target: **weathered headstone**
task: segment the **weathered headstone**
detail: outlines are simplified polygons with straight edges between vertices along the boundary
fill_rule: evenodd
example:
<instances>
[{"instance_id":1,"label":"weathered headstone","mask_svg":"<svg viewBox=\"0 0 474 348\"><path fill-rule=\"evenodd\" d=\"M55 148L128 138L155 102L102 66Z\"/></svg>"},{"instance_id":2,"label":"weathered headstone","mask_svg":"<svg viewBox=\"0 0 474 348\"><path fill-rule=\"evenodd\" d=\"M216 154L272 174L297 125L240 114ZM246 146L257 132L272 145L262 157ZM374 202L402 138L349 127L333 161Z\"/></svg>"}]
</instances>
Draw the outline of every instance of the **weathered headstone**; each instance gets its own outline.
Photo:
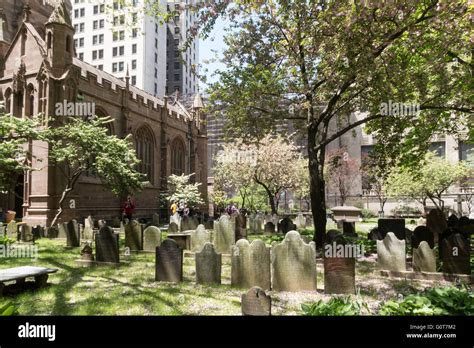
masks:
<instances>
[{"instance_id":1,"label":"weathered headstone","mask_svg":"<svg viewBox=\"0 0 474 348\"><path fill-rule=\"evenodd\" d=\"M152 224L157 227L159 227L159 222L160 218L159 214L155 213L152 216Z\"/></svg>"},{"instance_id":2,"label":"weathered headstone","mask_svg":"<svg viewBox=\"0 0 474 348\"><path fill-rule=\"evenodd\" d=\"M214 223L214 241L215 247L217 252L224 254L230 254L232 245L235 243L235 223L233 223L228 215L224 214L219 219L219 220Z\"/></svg>"},{"instance_id":3,"label":"weathered headstone","mask_svg":"<svg viewBox=\"0 0 474 348\"><path fill-rule=\"evenodd\" d=\"M469 240L459 233L455 233L441 240L442 249L440 250L441 260L443 264L443 272L447 273L464 274L471 274L470 261L470 247Z\"/></svg>"},{"instance_id":4,"label":"weathered headstone","mask_svg":"<svg viewBox=\"0 0 474 348\"><path fill-rule=\"evenodd\" d=\"M359 235L356 233L355 222L351 222L343 220L342 223L343 235L345 236L352 237L356 237Z\"/></svg>"},{"instance_id":5,"label":"weathered headstone","mask_svg":"<svg viewBox=\"0 0 474 348\"><path fill-rule=\"evenodd\" d=\"M324 290L326 294L355 294L355 257L324 257Z\"/></svg>"},{"instance_id":6,"label":"weathered headstone","mask_svg":"<svg viewBox=\"0 0 474 348\"><path fill-rule=\"evenodd\" d=\"M269 221L270 222L265 223L264 229L264 233L269 234L269 233L271 234L275 233L275 226L273 222Z\"/></svg>"},{"instance_id":7,"label":"weathered headstone","mask_svg":"<svg viewBox=\"0 0 474 348\"><path fill-rule=\"evenodd\" d=\"M273 244L271 256L272 268L272 289L276 291L303 291L307 290L316 291L316 253L314 241L308 244L303 242L298 232L294 231L290 231L286 235L284 240L279 244Z\"/></svg>"},{"instance_id":8,"label":"weathered headstone","mask_svg":"<svg viewBox=\"0 0 474 348\"><path fill-rule=\"evenodd\" d=\"M57 227L58 231L57 239L58 238L62 238L66 239L67 237L66 227L66 223L58 223Z\"/></svg>"},{"instance_id":9,"label":"weathered headstone","mask_svg":"<svg viewBox=\"0 0 474 348\"><path fill-rule=\"evenodd\" d=\"M297 227L289 217L284 217L278 224L278 233L282 233L285 234L290 231L293 231L297 229Z\"/></svg>"},{"instance_id":10,"label":"weathered headstone","mask_svg":"<svg viewBox=\"0 0 474 348\"><path fill-rule=\"evenodd\" d=\"M143 233L143 250L148 251L156 251L156 247L160 246L161 242L161 232L159 228L153 225L146 228Z\"/></svg>"},{"instance_id":11,"label":"weathered headstone","mask_svg":"<svg viewBox=\"0 0 474 348\"><path fill-rule=\"evenodd\" d=\"M399 240L393 232L388 232L383 240L377 240L377 260L379 268L383 270L396 271L406 271L406 252L405 247L406 243L405 240Z\"/></svg>"},{"instance_id":12,"label":"weathered headstone","mask_svg":"<svg viewBox=\"0 0 474 348\"><path fill-rule=\"evenodd\" d=\"M295 220L295 224L298 229L302 229L306 228L306 220L303 214L301 213L299 213L296 218Z\"/></svg>"},{"instance_id":13,"label":"weathered headstone","mask_svg":"<svg viewBox=\"0 0 474 348\"><path fill-rule=\"evenodd\" d=\"M129 248L134 251L143 250L142 239L142 232L143 234L142 226L138 221L134 220L133 219L130 223L125 226L125 246Z\"/></svg>"},{"instance_id":14,"label":"weathered headstone","mask_svg":"<svg viewBox=\"0 0 474 348\"><path fill-rule=\"evenodd\" d=\"M32 230L33 236L35 240L45 237L44 230L43 226L37 225L35 226L34 226Z\"/></svg>"},{"instance_id":15,"label":"weathered headstone","mask_svg":"<svg viewBox=\"0 0 474 348\"><path fill-rule=\"evenodd\" d=\"M31 226L27 224L22 224L19 226L20 232L20 240L23 242L34 242L34 238L32 230L32 226Z\"/></svg>"},{"instance_id":16,"label":"weathered headstone","mask_svg":"<svg viewBox=\"0 0 474 348\"><path fill-rule=\"evenodd\" d=\"M221 284L222 255L215 252L213 244L209 243L206 243L200 252L195 253L196 271L196 280L197 284Z\"/></svg>"},{"instance_id":17,"label":"weathered headstone","mask_svg":"<svg viewBox=\"0 0 474 348\"><path fill-rule=\"evenodd\" d=\"M430 248L434 248L434 238L433 234L429 229L428 227L424 226L417 226L414 231L412 235L411 244L412 244L412 248L418 248L418 245L423 241L427 242L429 244Z\"/></svg>"},{"instance_id":18,"label":"weathered headstone","mask_svg":"<svg viewBox=\"0 0 474 348\"><path fill-rule=\"evenodd\" d=\"M112 228L105 226L100 228L99 232L95 234L96 260L100 262L119 263L118 235L113 232Z\"/></svg>"},{"instance_id":19,"label":"weathered headstone","mask_svg":"<svg viewBox=\"0 0 474 348\"><path fill-rule=\"evenodd\" d=\"M181 230L181 218L179 214L177 213L176 213L170 216L170 228L173 222L176 226L177 228L177 230L172 232L177 232Z\"/></svg>"},{"instance_id":20,"label":"weathered headstone","mask_svg":"<svg viewBox=\"0 0 474 348\"><path fill-rule=\"evenodd\" d=\"M17 236L17 223L13 220L7 224L7 226L6 230L8 238L16 238Z\"/></svg>"},{"instance_id":21,"label":"weathered headstone","mask_svg":"<svg viewBox=\"0 0 474 348\"><path fill-rule=\"evenodd\" d=\"M179 230L184 231L194 230L196 229L198 225L198 221L196 217L190 216L183 216L181 220L181 229Z\"/></svg>"},{"instance_id":22,"label":"weathered headstone","mask_svg":"<svg viewBox=\"0 0 474 348\"><path fill-rule=\"evenodd\" d=\"M405 240L406 236L405 232L405 219L394 219L380 218L382 219L378 219L378 230L382 237L384 239L386 235L389 231L390 232L394 233L397 238L401 240Z\"/></svg>"},{"instance_id":23,"label":"weathered headstone","mask_svg":"<svg viewBox=\"0 0 474 348\"><path fill-rule=\"evenodd\" d=\"M91 216L88 216L84 221L84 227L90 227L92 230L94 227L94 222Z\"/></svg>"},{"instance_id":24,"label":"weathered headstone","mask_svg":"<svg viewBox=\"0 0 474 348\"><path fill-rule=\"evenodd\" d=\"M179 248L175 241L171 239L167 239L162 242L161 246L156 248L156 267L155 280L159 281L176 282L181 282L183 274L183 250Z\"/></svg>"},{"instance_id":25,"label":"weathered headstone","mask_svg":"<svg viewBox=\"0 0 474 348\"><path fill-rule=\"evenodd\" d=\"M240 239L232 248L231 271L231 284L238 287L247 288L257 286L267 290L271 289L270 253L270 249L268 249L263 241L259 240L255 240L250 243L244 239Z\"/></svg>"},{"instance_id":26,"label":"weathered headstone","mask_svg":"<svg viewBox=\"0 0 474 348\"><path fill-rule=\"evenodd\" d=\"M418 244L416 248L413 248L413 271L432 272L436 272L436 257L433 250L427 242L422 240Z\"/></svg>"},{"instance_id":27,"label":"weathered headstone","mask_svg":"<svg viewBox=\"0 0 474 348\"><path fill-rule=\"evenodd\" d=\"M264 290L258 287L252 287L247 293L243 294L241 299L242 315L253 316L271 316L271 297L267 295Z\"/></svg>"},{"instance_id":28,"label":"weathered headstone","mask_svg":"<svg viewBox=\"0 0 474 348\"><path fill-rule=\"evenodd\" d=\"M246 216L242 214L238 214L235 219L235 235L236 241L247 237L247 230L246 226L247 224L247 220Z\"/></svg>"},{"instance_id":29,"label":"weathered headstone","mask_svg":"<svg viewBox=\"0 0 474 348\"><path fill-rule=\"evenodd\" d=\"M64 224L64 228L66 233L67 245L69 247L79 247L80 245L80 236L79 225L76 220L72 220Z\"/></svg>"},{"instance_id":30,"label":"weathered headstone","mask_svg":"<svg viewBox=\"0 0 474 348\"><path fill-rule=\"evenodd\" d=\"M179 232L179 227L175 222L171 222L169 225L168 230L169 233L175 233Z\"/></svg>"},{"instance_id":31,"label":"weathered headstone","mask_svg":"<svg viewBox=\"0 0 474 348\"><path fill-rule=\"evenodd\" d=\"M447 222L444 215L441 211L437 209L433 209L428 213L426 221L426 225L433 234L435 243L438 243L439 237L448 227Z\"/></svg>"},{"instance_id":32,"label":"weathered headstone","mask_svg":"<svg viewBox=\"0 0 474 348\"><path fill-rule=\"evenodd\" d=\"M209 242L211 242L211 233L205 229L204 225L199 225L196 230L191 232L191 237L190 235L191 241L190 240L191 246L191 251L196 252L197 252L201 251L205 244Z\"/></svg>"}]
</instances>

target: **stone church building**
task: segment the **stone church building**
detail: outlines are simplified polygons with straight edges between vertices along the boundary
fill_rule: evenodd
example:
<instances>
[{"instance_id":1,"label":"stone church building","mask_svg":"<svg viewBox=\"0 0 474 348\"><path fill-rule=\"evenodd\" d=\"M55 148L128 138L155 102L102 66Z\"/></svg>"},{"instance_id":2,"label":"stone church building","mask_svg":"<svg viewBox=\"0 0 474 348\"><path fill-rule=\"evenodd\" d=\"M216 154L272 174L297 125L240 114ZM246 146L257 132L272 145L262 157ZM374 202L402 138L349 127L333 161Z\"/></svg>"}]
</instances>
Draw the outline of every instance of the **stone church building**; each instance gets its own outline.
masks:
<instances>
[{"instance_id":1,"label":"stone church building","mask_svg":"<svg viewBox=\"0 0 474 348\"><path fill-rule=\"evenodd\" d=\"M139 169L148 179L143 191L133 196L136 204L135 217L149 217L159 210L159 195L166 190L166 179L170 174L195 173L194 180L201 183L202 196L207 199L207 137L205 117L201 111L203 104L200 96L196 95L192 104L187 106L167 98L159 99L130 85L128 76L123 81L75 58L74 33L69 14L70 3L51 0L4 0L0 9L0 101L4 102L5 112L23 118L39 114L54 115L56 103L71 102L83 102L94 103L96 116L111 116L114 120L107 132L120 138L132 133L138 157L141 161ZM28 144L32 154L31 163L34 170L18 176L14 191L0 195L0 206L4 210L15 210L18 217L29 223L47 225L52 222L65 182L59 168L48 165L48 146L45 142L34 141ZM91 215L98 218L110 219L120 216L122 203L125 197L117 197L104 187L97 177L83 175L67 200L75 200L73 205L65 204L62 220L66 221L72 218L81 218ZM44 117L42 122L47 123L49 118Z\"/></svg>"}]
</instances>

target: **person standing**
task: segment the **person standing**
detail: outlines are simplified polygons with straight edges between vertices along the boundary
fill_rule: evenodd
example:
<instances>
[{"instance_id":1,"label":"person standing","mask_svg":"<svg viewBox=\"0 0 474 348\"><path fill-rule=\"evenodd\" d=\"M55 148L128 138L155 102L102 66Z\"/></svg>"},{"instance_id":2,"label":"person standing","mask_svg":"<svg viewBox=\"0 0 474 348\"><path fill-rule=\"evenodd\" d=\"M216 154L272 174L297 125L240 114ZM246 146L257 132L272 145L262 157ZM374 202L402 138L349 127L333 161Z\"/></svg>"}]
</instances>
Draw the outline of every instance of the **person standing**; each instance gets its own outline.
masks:
<instances>
[{"instance_id":1,"label":"person standing","mask_svg":"<svg viewBox=\"0 0 474 348\"><path fill-rule=\"evenodd\" d=\"M129 220L130 222L132 219L135 208L135 205L130 195L129 196L128 194L127 199L124 203L122 209L123 214L123 218L125 218Z\"/></svg>"},{"instance_id":2,"label":"person standing","mask_svg":"<svg viewBox=\"0 0 474 348\"><path fill-rule=\"evenodd\" d=\"M172 201L172 203L170 207L170 211L172 216L175 214L178 208L177 202L176 201Z\"/></svg>"}]
</instances>

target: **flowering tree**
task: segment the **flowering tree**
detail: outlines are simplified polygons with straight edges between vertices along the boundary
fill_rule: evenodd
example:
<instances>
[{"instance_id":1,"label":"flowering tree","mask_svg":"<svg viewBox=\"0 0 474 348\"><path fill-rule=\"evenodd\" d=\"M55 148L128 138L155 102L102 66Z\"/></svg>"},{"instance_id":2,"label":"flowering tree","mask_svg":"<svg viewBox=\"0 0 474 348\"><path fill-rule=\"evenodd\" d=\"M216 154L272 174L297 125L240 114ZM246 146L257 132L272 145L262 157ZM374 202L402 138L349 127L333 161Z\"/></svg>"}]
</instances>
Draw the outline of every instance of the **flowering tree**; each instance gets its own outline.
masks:
<instances>
[{"instance_id":1,"label":"flowering tree","mask_svg":"<svg viewBox=\"0 0 474 348\"><path fill-rule=\"evenodd\" d=\"M340 205L344 205L347 198L350 194L355 182L359 176L360 172L359 169L360 165L356 159L349 157L349 156L345 148L339 148L339 149L328 151L326 161L327 172L326 173L329 187L336 191L339 197Z\"/></svg>"},{"instance_id":2,"label":"flowering tree","mask_svg":"<svg viewBox=\"0 0 474 348\"><path fill-rule=\"evenodd\" d=\"M174 174L168 177L168 185L170 194L166 197L170 202L175 201L183 201L187 203L191 207L195 207L204 204L201 193L199 190L200 183L191 183L190 180L194 173L187 175L184 174L180 175L176 175Z\"/></svg>"}]
</instances>

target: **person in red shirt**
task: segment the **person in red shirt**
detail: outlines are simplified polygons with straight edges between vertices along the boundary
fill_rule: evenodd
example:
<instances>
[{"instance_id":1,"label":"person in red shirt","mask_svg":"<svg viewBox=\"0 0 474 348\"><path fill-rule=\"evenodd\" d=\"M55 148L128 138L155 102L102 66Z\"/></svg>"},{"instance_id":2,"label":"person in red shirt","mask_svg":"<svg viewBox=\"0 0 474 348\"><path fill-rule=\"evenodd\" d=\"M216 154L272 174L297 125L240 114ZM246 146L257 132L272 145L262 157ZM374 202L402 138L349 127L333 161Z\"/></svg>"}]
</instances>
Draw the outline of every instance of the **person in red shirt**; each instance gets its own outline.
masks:
<instances>
[{"instance_id":1,"label":"person in red shirt","mask_svg":"<svg viewBox=\"0 0 474 348\"><path fill-rule=\"evenodd\" d=\"M127 199L122 206L123 218L127 218L130 222L132 220L132 216L134 212L135 208L135 205L130 195L126 197L128 198Z\"/></svg>"}]
</instances>

